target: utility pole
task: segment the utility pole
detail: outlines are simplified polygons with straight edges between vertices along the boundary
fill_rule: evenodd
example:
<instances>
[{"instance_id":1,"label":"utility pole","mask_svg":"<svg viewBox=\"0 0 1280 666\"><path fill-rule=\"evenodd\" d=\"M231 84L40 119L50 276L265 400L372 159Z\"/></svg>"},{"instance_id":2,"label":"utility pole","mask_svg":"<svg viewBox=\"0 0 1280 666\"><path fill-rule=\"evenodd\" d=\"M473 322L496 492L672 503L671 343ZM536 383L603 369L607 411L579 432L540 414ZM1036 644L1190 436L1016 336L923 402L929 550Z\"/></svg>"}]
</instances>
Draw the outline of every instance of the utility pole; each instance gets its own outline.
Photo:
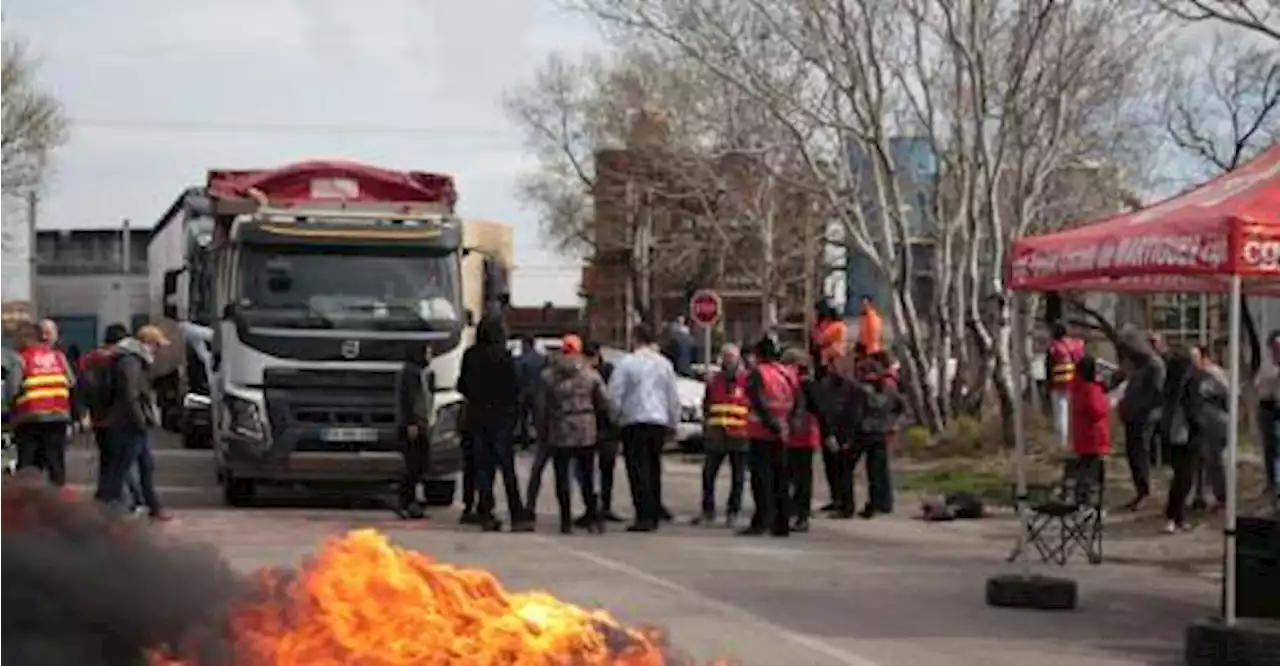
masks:
<instances>
[{"instance_id":1,"label":"utility pole","mask_svg":"<svg viewBox=\"0 0 1280 666\"><path fill-rule=\"evenodd\" d=\"M33 319L37 318L38 309L36 280L38 267L37 245L37 239L39 196L37 192L33 189L27 195L28 236L27 241L28 263L28 293L29 309Z\"/></svg>"}]
</instances>

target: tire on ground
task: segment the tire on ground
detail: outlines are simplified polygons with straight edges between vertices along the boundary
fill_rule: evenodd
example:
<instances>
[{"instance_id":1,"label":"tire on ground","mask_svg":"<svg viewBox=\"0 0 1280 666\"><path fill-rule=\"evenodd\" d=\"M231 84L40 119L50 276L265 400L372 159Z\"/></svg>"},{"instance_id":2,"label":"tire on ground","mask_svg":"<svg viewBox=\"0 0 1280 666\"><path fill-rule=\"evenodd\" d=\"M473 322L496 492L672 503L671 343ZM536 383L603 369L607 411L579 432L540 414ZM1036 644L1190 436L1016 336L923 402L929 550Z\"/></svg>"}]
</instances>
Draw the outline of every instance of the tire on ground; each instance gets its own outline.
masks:
<instances>
[{"instance_id":1,"label":"tire on ground","mask_svg":"<svg viewBox=\"0 0 1280 666\"><path fill-rule=\"evenodd\" d=\"M1038 609L1043 610L1073 610L1077 603L1077 585L1075 580L1035 575L1006 574L989 578L986 583L986 601L988 605L998 607Z\"/></svg>"},{"instance_id":2,"label":"tire on ground","mask_svg":"<svg viewBox=\"0 0 1280 666\"><path fill-rule=\"evenodd\" d=\"M457 483L456 479L428 479L423 485L426 504L433 507L447 507L453 505L456 492Z\"/></svg>"},{"instance_id":3,"label":"tire on ground","mask_svg":"<svg viewBox=\"0 0 1280 666\"><path fill-rule=\"evenodd\" d=\"M1194 622L1186 629L1184 654L1186 666L1222 666L1244 664L1255 666L1280 666L1280 621L1240 617L1232 627L1225 626L1219 618L1205 618Z\"/></svg>"}]
</instances>

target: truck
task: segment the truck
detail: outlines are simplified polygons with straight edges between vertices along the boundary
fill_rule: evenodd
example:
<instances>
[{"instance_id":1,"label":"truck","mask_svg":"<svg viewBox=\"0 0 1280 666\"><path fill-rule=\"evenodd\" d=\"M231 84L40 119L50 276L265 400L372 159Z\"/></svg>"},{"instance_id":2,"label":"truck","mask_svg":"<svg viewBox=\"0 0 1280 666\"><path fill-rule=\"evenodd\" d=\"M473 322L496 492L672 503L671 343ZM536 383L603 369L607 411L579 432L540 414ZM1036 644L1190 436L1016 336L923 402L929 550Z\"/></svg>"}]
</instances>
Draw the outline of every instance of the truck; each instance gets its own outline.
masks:
<instances>
[{"instance_id":1,"label":"truck","mask_svg":"<svg viewBox=\"0 0 1280 666\"><path fill-rule=\"evenodd\" d=\"M461 462L461 396L456 389L463 351L474 342L475 326L482 316L499 316L509 304L510 228L494 223L463 223L455 213L457 194L452 176L434 173L390 170L352 162L314 161L256 170L210 169L204 185L184 190L154 226L148 246L152 317L178 342L157 357L153 370L166 419L190 448L211 448L225 504L239 507L251 501L262 484L303 485L334 482L379 485L398 481L402 472L395 385L409 355L430 356L422 380L429 398L431 462L424 498L429 505L451 505Z\"/></svg>"}]
</instances>

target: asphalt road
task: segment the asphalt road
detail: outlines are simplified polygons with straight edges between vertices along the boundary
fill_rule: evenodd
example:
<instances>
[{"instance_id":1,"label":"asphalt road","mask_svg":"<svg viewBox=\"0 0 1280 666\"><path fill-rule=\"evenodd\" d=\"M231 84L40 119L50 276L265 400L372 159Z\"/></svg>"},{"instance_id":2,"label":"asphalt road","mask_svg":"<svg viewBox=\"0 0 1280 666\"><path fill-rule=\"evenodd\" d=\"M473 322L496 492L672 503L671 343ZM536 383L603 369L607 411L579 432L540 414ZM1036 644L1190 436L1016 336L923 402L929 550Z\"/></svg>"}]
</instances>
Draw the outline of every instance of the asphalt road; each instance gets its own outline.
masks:
<instances>
[{"instance_id":1,"label":"asphalt road","mask_svg":"<svg viewBox=\"0 0 1280 666\"><path fill-rule=\"evenodd\" d=\"M870 521L816 521L814 531L786 539L733 537L724 529L675 525L651 535L625 534L619 528L603 536L561 536L553 532L551 474L548 470L540 505L543 514L538 534L483 534L456 524L458 509L436 509L426 522L396 521L387 510L369 502L329 501L319 504L283 494L263 508L232 510L219 506L209 453L161 449L157 454L162 495L175 507L179 519L165 530L218 545L230 563L245 568L296 563L326 536L361 527L379 528L401 545L423 551L440 560L493 570L509 589L540 588L579 604L606 608L625 621L665 626L676 645L702 659L733 655L747 665L1007 665L1181 664L1182 629L1192 618L1212 614L1218 590L1212 581L1142 567L1114 565L1068 567L1065 573L1079 580L1082 602L1076 612L1050 613L988 608L983 601L984 579L1003 570L1004 549L959 545L943 548L910 538L926 526L895 517ZM664 488L667 506L686 517L696 511L699 479L695 466L672 459L667 467ZM92 479L93 455L80 450L70 456L73 483ZM619 467L620 498L626 499L625 476Z\"/></svg>"}]
</instances>

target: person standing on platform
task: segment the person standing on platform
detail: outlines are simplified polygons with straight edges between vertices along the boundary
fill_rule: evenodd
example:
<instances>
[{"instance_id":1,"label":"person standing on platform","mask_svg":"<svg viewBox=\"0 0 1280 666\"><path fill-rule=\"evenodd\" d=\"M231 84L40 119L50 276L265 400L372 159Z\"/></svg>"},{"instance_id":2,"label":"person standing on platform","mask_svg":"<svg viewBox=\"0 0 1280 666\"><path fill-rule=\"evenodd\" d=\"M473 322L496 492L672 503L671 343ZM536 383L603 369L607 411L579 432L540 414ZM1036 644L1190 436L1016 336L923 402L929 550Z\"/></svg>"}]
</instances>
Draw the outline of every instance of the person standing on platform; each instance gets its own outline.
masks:
<instances>
[{"instance_id":1,"label":"person standing on platform","mask_svg":"<svg viewBox=\"0 0 1280 666\"><path fill-rule=\"evenodd\" d=\"M716 517L715 504L716 483L720 468L727 459L730 466L730 488L726 506L725 523L731 530L735 527L742 508L742 497L745 485L747 450L748 452L747 427L749 407L746 394L748 372L742 364L738 345L726 344L721 349L720 370L708 379L703 404L706 429L704 440L705 452L702 473L702 493L701 514L692 521L696 525L713 525Z\"/></svg>"}]
</instances>

